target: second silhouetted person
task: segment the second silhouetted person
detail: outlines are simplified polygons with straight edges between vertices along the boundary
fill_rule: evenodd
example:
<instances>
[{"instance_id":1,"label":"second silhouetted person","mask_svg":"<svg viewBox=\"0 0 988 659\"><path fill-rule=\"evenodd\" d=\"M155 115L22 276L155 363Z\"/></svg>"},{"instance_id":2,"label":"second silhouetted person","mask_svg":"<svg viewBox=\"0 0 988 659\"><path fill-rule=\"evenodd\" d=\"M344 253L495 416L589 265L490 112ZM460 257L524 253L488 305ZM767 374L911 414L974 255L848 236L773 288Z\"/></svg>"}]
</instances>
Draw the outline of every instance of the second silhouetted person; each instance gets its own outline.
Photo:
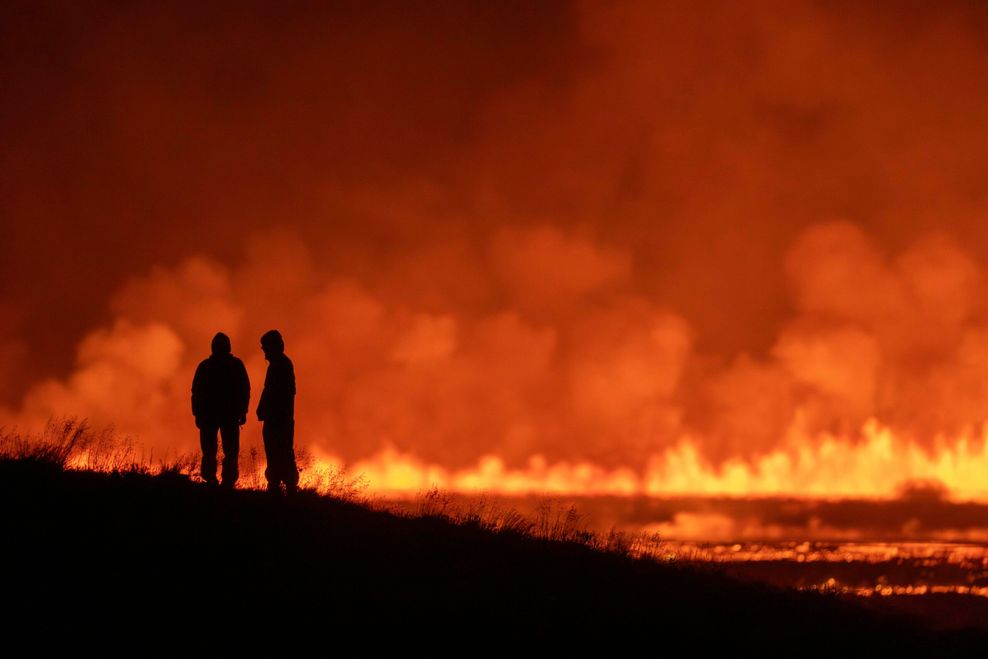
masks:
<instances>
[{"instance_id":1,"label":"second silhouetted person","mask_svg":"<svg viewBox=\"0 0 988 659\"><path fill-rule=\"evenodd\" d=\"M267 463L265 474L269 492L280 492L280 483L284 483L288 494L292 494L296 491L299 475L295 462L294 445L294 399L296 392L293 364L286 355L283 338L277 330L272 330L261 336L261 346L266 359L269 363L262 393L257 409L258 420L263 422L262 433Z\"/></svg>"}]
</instances>

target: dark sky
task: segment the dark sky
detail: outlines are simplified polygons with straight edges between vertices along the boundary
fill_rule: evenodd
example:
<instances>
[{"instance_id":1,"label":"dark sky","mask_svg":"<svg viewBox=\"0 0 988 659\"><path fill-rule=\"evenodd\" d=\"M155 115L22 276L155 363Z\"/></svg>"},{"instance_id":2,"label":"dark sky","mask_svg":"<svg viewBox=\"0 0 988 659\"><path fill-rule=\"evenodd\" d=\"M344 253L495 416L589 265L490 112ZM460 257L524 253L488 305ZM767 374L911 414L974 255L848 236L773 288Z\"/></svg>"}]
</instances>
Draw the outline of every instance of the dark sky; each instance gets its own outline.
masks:
<instances>
[{"instance_id":1,"label":"dark sky","mask_svg":"<svg viewBox=\"0 0 988 659\"><path fill-rule=\"evenodd\" d=\"M431 3L416 8L407 3L87 3L5 3L0 28L0 81L5 90L0 108L2 236L7 256L2 260L3 301L15 331L31 337L29 362L39 375L65 370L80 335L105 317L107 296L129 276L197 251L232 259L252 232L276 226L299 228L311 239L358 241L376 247L410 238L388 218L368 219L344 207L351 191L385 195L410 181L448 185L477 139L482 114L499 92L529 80L552 86L565 85L574 56L579 59L571 8L555 3ZM22 382L4 387L10 396ZM458 203L456 190L444 204Z\"/></svg>"}]
</instances>

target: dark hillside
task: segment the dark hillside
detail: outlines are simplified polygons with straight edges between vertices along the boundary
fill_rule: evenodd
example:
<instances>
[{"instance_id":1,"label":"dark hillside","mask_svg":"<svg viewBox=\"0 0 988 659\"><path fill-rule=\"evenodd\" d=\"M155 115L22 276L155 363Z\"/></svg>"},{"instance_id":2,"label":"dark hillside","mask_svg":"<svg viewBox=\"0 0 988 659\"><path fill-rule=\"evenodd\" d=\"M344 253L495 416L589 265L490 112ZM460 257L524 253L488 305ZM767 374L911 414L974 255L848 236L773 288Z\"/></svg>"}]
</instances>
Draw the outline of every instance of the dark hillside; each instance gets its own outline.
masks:
<instances>
[{"instance_id":1,"label":"dark hillside","mask_svg":"<svg viewBox=\"0 0 988 659\"><path fill-rule=\"evenodd\" d=\"M775 654L832 655L851 649L958 656L986 648L985 637L973 633L933 634L906 619L883 618L833 598L736 582L722 576L594 550L582 544L542 540L512 532L495 533L471 524L454 524L439 518L406 518L306 492L289 501L253 491L215 492L181 477L63 471L41 462L4 460L0 464L7 637L43 626L86 640L110 628L162 637L205 619L216 630L237 628L238 644L285 629L296 635L333 638L372 629L374 643L407 642L440 650L458 639L483 639L483 645L524 642L550 645L558 650L604 644L614 649L639 639L653 648L670 644Z\"/></svg>"}]
</instances>

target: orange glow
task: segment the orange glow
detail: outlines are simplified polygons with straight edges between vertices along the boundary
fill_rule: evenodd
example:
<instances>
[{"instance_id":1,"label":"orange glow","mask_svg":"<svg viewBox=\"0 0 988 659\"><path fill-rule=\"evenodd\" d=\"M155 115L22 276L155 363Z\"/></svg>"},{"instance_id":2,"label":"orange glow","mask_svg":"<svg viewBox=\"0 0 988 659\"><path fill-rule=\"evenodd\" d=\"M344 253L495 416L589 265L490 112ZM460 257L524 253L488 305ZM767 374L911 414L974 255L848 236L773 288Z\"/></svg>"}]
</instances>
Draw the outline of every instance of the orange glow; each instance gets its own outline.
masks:
<instances>
[{"instance_id":1,"label":"orange glow","mask_svg":"<svg viewBox=\"0 0 988 659\"><path fill-rule=\"evenodd\" d=\"M892 431L873 420L865 424L857 441L825 434L810 438L792 431L783 446L753 461L728 460L717 469L702 459L694 442L687 438L672 448L651 458L641 472L629 467L610 469L587 462L549 462L539 454L529 459L527 469L510 469L495 455L484 456L471 469L451 470L387 448L347 467L349 472L365 476L372 491L390 495L416 495L434 486L460 493L488 492L503 495L539 494L644 496L727 494L741 496L787 495L809 497L895 497L906 483L917 481L934 481L945 485L956 500L988 501L988 425L979 438L965 435L950 441L939 438L939 448L931 452L914 443L894 438ZM334 456L317 454L316 471L344 467L343 462Z\"/></svg>"},{"instance_id":2,"label":"orange glow","mask_svg":"<svg viewBox=\"0 0 988 659\"><path fill-rule=\"evenodd\" d=\"M891 497L912 480L941 482L955 499L988 501L988 234L988 152L985 26L988 4L949 0L887 9L883 3L670 3L587 1L505 9L472 2L392 13L308 2L281 9L278 22L248 3L194 38L183 28L200 20L193 3L161 11L0 10L13 45L0 63L8 103L0 137L5 289L0 298L0 427L37 431L52 417L75 416L133 438L149 457L193 453L199 444L188 401L192 375L217 330L227 333L247 368L255 391L241 445L262 443L254 412L266 367L257 342L263 331L278 327L297 370L296 447L316 457L306 476L322 489L335 466L366 477L372 492L408 496L429 488L504 494ZM722 519L686 515L666 523L684 532L734 533Z\"/></svg>"},{"instance_id":3,"label":"orange glow","mask_svg":"<svg viewBox=\"0 0 988 659\"><path fill-rule=\"evenodd\" d=\"M836 544L807 542L726 544L699 542L663 541L653 554L660 560L719 564L739 575L765 572L759 571L758 564L782 565L795 563L812 564L817 572L838 574L811 585L793 585L797 588L864 597L915 596L942 594L988 597L988 586L982 585L988 562L988 549L983 545L940 544L933 542L899 543L848 543ZM890 565L909 566L893 579L885 573Z\"/></svg>"}]
</instances>

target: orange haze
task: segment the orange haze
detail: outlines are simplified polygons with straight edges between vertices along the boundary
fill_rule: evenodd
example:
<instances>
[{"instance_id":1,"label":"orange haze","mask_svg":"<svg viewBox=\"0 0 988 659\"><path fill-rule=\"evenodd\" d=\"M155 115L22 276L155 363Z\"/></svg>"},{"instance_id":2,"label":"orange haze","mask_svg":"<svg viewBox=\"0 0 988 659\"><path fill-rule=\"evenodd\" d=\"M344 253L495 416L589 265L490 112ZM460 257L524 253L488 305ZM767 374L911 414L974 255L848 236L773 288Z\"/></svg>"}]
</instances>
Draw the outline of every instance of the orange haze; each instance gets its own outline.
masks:
<instances>
[{"instance_id":1,"label":"orange haze","mask_svg":"<svg viewBox=\"0 0 988 659\"><path fill-rule=\"evenodd\" d=\"M79 415L135 436L158 452L193 450L197 443L188 400L192 374L216 330L228 333L251 374L255 404L265 370L257 339L267 328L280 328L298 374L297 439L323 461L354 465L382 489L402 492L436 483L455 489L636 494L703 493L885 496L912 479L938 479L957 496L988 499L988 296L985 288L988 204L988 8L976 3L646 2L455 3L440 9L388 3L239 4L232 11L207 2L161 7L6 5L0 17L0 202L3 254L0 278L0 424L36 427L52 416Z\"/></svg>"}]
</instances>

